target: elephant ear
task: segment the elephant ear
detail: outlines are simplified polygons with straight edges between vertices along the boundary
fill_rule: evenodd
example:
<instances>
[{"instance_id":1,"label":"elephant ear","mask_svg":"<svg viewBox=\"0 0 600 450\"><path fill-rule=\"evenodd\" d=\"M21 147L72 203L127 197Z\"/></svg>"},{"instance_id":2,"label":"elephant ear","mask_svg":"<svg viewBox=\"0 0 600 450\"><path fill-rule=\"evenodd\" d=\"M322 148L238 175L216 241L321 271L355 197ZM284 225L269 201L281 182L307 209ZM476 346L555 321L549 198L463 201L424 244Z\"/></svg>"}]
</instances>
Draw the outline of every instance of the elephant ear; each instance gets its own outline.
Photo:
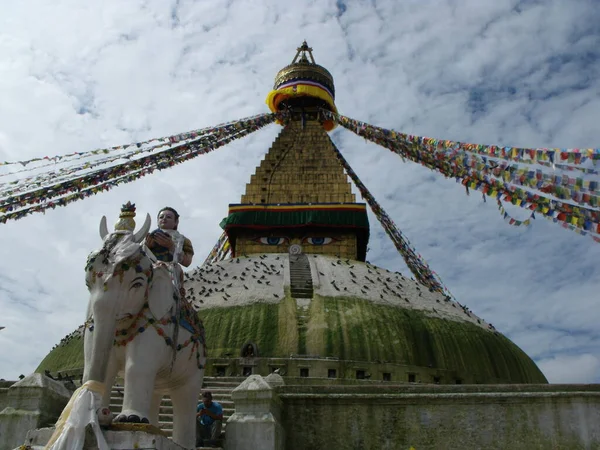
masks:
<instances>
[{"instance_id":1,"label":"elephant ear","mask_svg":"<svg viewBox=\"0 0 600 450\"><path fill-rule=\"evenodd\" d=\"M156 268L155 266L153 280L150 288L148 300L149 307L152 314L156 319L161 319L167 314L174 304L173 296L174 292L174 288L168 270L163 267Z\"/></svg>"}]
</instances>

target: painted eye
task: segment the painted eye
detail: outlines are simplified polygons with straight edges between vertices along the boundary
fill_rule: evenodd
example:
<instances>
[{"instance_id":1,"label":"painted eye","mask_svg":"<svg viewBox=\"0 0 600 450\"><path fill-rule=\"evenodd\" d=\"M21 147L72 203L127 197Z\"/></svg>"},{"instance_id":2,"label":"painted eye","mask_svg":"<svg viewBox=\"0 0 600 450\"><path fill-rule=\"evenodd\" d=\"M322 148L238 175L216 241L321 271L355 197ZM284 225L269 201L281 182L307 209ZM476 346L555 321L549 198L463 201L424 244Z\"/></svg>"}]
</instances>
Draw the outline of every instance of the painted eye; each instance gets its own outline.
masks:
<instances>
[{"instance_id":1,"label":"painted eye","mask_svg":"<svg viewBox=\"0 0 600 450\"><path fill-rule=\"evenodd\" d=\"M143 283L140 281L133 283L131 286L132 289L137 289L143 287Z\"/></svg>"},{"instance_id":2,"label":"painted eye","mask_svg":"<svg viewBox=\"0 0 600 450\"><path fill-rule=\"evenodd\" d=\"M260 243L268 245L279 245L284 244L287 240L287 238L283 237L262 237L258 239Z\"/></svg>"},{"instance_id":3,"label":"painted eye","mask_svg":"<svg viewBox=\"0 0 600 450\"><path fill-rule=\"evenodd\" d=\"M333 240L332 238L328 237L308 237L304 239L304 243L310 244L313 245L319 245L317 246L330 244Z\"/></svg>"}]
</instances>

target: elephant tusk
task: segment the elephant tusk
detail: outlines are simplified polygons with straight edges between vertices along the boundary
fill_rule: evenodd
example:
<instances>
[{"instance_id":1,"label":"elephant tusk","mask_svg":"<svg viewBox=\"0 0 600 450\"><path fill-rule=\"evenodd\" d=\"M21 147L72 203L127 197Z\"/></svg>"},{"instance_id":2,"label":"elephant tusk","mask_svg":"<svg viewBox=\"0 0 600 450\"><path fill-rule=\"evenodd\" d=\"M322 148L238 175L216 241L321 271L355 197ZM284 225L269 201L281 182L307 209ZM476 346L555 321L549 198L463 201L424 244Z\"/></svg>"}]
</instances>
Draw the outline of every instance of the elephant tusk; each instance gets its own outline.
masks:
<instances>
[{"instance_id":1,"label":"elephant tusk","mask_svg":"<svg viewBox=\"0 0 600 450\"><path fill-rule=\"evenodd\" d=\"M137 243L141 243L147 234L150 228L151 224L151 219L149 214L147 214L146 217L145 221L142 227L139 231L135 233L133 240Z\"/></svg>"},{"instance_id":2,"label":"elephant tusk","mask_svg":"<svg viewBox=\"0 0 600 450\"><path fill-rule=\"evenodd\" d=\"M100 236L103 241L108 234L107 221L106 216L103 216L100 223L99 230Z\"/></svg>"}]
</instances>

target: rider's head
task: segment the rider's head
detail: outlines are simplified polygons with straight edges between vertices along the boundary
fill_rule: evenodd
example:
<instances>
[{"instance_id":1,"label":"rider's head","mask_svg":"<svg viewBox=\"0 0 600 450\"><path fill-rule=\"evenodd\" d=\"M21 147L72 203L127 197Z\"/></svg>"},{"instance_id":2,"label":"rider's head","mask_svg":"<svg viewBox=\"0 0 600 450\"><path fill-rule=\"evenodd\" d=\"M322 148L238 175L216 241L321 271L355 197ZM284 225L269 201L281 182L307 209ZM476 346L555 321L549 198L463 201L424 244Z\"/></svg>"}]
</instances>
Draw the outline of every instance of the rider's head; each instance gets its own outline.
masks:
<instances>
[{"instance_id":1,"label":"rider's head","mask_svg":"<svg viewBox=\"0 0 600 450\"><path fill-rule=\"evenodd\" d=\"M157 217L159 227L162 229L173 230L177 230L178 225L179 221L179 215L175 209L170 207L165 207L160 210Z\"/></svg>"}]
</instances>

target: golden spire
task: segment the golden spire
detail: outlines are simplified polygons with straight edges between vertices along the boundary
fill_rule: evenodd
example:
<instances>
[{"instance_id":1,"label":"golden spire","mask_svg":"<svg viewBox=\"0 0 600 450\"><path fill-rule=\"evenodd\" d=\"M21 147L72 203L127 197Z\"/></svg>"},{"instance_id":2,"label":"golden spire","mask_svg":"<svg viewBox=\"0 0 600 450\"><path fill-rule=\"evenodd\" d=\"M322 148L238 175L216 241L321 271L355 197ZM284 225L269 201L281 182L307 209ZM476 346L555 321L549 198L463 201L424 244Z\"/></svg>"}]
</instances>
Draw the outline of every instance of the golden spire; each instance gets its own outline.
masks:
<instances>
[{"instance_id":1,"label":"golden spire","mask_svg":"<svg viewBox=\"0 0 600 450\"><path fill-rule=\"evenodd\" d=\"M267 96L266 102L272 112L283 110L292 110L300 108L304 111L308 108L321 109L337 112L335 104L335 89L333 77L329 71L316 63L312 53L312 48L304 41L301 46L296 49L296 53L291 63L277 72L273 89ZM331 120L323 120L323 126L328 132L336 126Z\"/></svg>"},{"instance_id":2,"label":"golden spire","mask_svg":"<svg viewBox=\"0 0 600 450\"><path fill-rule=\"evenodd\" d=\"M314 58L312 54L312 48L307 46L308 45L305 39L301 45L302 46L297 48L297 52L292 62L292 65L296 63L301 53L302 53L301 59L300 59L299 63L309 63L309 62L306 56L307 52L310 57L310 63L315 64L316 64Z\"/></svg>"}]
</instances>

